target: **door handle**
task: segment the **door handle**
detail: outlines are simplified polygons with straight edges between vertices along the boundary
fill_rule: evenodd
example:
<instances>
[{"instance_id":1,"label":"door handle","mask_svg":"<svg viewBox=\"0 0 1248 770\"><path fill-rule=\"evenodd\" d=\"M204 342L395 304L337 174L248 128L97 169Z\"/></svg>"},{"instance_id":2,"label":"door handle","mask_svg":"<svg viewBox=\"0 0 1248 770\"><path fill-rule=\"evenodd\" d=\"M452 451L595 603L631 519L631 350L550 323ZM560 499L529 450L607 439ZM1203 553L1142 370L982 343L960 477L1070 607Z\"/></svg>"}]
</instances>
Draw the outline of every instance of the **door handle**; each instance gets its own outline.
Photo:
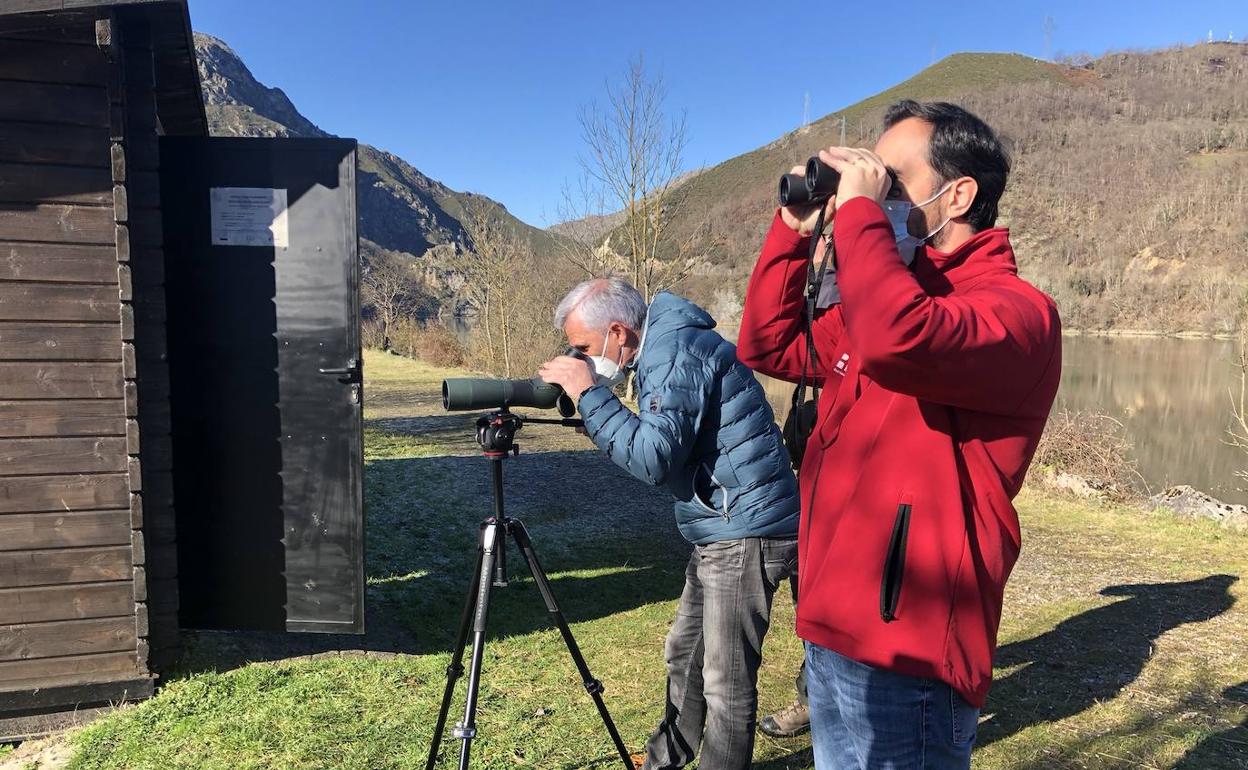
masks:
<instances>
[{"instance_id":1,"label":"door handle","mask_svg":"<svg viewBox=\"0 0 1248 770\"><path fill-rule=\"evenodd\" d=\"M323 375L339 376L344 378L342 382L351 383L358 383L362 382L362 371L359 359L351 358L346 367L336 368L322 368L318 369L319 373Z\"/></svg>"}]
</instances>

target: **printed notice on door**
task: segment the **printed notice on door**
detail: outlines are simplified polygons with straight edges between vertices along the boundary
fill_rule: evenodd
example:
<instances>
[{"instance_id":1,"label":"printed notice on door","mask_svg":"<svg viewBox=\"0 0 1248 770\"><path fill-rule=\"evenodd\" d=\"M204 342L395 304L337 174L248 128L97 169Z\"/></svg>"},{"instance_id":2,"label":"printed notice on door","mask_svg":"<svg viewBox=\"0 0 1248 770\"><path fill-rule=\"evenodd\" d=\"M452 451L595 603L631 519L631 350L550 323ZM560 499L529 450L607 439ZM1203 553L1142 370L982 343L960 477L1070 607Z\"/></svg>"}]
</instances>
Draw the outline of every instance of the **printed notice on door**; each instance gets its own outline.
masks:
<instances>
[{"instance_id":1,"label":"printed notice on door","mask_svg":"<svg viewBox=\"0 0 1248 770\"><path fill-rule=\"evenodd\" d=\"M288 248L287 189L231 187L210 188L211 239L214 245L227 246L267 246L281 248Z\"/></svg>"}]
</instances>

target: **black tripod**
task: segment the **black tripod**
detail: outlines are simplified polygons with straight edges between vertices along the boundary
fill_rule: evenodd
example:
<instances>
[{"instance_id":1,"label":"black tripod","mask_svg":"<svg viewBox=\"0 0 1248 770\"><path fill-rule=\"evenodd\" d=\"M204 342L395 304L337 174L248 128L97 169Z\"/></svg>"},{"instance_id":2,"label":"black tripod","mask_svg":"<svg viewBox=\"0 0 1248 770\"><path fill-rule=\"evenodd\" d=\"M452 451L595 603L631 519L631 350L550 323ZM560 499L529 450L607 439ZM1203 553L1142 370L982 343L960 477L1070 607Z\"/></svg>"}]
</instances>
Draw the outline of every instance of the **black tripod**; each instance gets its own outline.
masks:
<instances>
[{"instance_id":1,"label":"black tripod","mask_svg":"<svg viewBox=\"0 0 1248 770\"><path fill-rule=\"evenodd\" d=\"M455 683L464 672L462 661L470 629L473 635L464 717L452 730L453 737L462 741L459 770L468 770L471 742L477 735L475 717L484 648L487 616L492 586L504 587L508 586L506 566L506 535L510 534L516 541L549 611L558 627L582 679L584 687L593 699L624 766L629 770L633 770L633 764L602 698L603 686L591 673L552 593L546 576L539 563L526 529L521 521L506 517L503 504L502 462L510 453L519 454L519 448L513 440L525 421L576 427L581 427L581 420L524 418L511 413L505 408L477 419L477 440L491 464L495 513L483 521L475 575L472 580L452 658L447 670L447 680L425 770L433 770L443 735Z\"/></svg>"}]
</instances>

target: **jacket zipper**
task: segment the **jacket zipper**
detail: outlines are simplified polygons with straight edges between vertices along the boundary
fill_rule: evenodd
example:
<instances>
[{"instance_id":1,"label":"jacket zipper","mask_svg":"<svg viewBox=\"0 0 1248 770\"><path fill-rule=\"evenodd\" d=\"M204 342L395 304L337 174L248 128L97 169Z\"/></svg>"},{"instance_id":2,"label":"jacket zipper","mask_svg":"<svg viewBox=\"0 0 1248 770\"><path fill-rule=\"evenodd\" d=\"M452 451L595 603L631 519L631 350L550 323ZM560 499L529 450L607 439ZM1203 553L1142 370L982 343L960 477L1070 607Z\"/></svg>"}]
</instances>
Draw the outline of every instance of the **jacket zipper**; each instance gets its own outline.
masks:
<instances>
[{"instance_id":1,"label":"jacket zipper","mask_svg":"<svg viewBox=\"0 0 1248 770\"><path fill-rule=\"evenodd\" d=\"M725 522L730 521L729 504L729 493L727 488L715 477L714 473L711 473L711 480L714 485L719 487L723 496L722 500L723 508L721 515Z\"/></svg>"},{"instance_id":2,"label":"jacket zipper","mask_svg":"<svg viewBox=\"0 0 1248 770\"><path fill-rule=\"evenodd\" d=\"M704 463L699 468L705 467L711 481L714 486L719 488L723 494L722 506L722 510L716 510L713 505L702 501L695 488L692 498L695 503L703 509L720 517L727 523L731 520L729 493L729 489L721 483L710 468L709 464Z\"/></svg>"},{"instance_id":3,"label":"jacket zipper","mask_svg":"<svg viewBox=\"0 0 1248 770\"><path fill-rule=\"evenodd\" d=\"M898 506L897 513L884 564L880 597L880 613L882 620L886 623L894 621L901 591L911 509L911 504L903 503Z\"/></svg>"}]
</instances>

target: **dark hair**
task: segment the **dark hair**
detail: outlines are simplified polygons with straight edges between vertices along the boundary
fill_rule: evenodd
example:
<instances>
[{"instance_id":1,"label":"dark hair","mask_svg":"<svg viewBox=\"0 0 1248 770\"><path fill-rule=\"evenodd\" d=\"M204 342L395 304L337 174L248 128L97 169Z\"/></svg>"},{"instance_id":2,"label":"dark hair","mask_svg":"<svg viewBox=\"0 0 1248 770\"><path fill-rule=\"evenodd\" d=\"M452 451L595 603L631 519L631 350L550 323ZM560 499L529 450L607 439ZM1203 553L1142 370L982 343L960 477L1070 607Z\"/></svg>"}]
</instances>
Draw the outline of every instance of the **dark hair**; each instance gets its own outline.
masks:
<instances>
[{"instance_id":1,"label":"dark hair","mask_svg":"<svg viewBox=\"0 0 1248 770\"><path fill-rule=\"evenodd\" d=\"M885 130L907 118L917 118L933 126L928 153L928 161L943 183L964 176L972 178L977 182L978 192L965 216L968 222L976 232L992 227L998 215L998 204L1004 190L1010 167L1008 154L994 131L978 117L957 105L943 102L922 103L907 99L892 105L884 115Z\"/></svg>"}]
</instances>

